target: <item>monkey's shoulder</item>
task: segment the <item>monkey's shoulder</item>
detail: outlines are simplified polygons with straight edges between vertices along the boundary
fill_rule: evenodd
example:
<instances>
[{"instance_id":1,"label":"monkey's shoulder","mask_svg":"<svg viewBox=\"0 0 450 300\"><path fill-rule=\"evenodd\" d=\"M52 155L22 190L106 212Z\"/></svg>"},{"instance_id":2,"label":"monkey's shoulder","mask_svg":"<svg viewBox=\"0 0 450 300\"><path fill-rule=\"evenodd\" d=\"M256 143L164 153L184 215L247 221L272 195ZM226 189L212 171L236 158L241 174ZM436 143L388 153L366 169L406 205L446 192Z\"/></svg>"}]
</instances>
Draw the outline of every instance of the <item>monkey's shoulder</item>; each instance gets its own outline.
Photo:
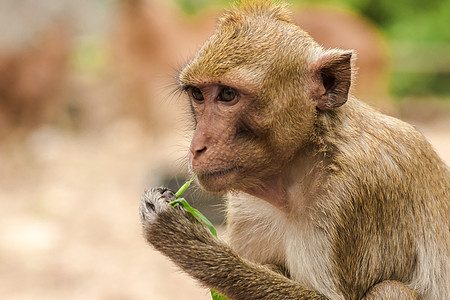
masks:
<instances>
[{"instance_id":1,"label":"monkey's shoulder","mask_svg":"<svg viewBox=\"0 0 450 300\"><path fill-rule=\"evenodd\" d=\"M343 164L342 168L351 171L365 173L370 171L381 176L400 176L423 175L427 172L432 172L439 169L442 176L448 175L448 168L422 133L412 125L397 118L380 113L358 100L352 99L333 118L332 126L329 133L324 138L329 144L331 149L335 149L335 163Z\"/></svg>"}]
</instances>

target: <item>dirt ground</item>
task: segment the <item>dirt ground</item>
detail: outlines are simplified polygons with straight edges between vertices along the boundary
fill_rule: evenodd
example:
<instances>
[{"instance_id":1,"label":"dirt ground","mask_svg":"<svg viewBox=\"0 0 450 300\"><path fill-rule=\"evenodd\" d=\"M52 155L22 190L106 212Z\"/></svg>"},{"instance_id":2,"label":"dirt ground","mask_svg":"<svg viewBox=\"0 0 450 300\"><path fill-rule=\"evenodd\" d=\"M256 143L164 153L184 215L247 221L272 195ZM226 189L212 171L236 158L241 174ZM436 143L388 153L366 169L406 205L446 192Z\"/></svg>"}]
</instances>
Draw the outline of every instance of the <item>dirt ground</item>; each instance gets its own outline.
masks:
<instances>
[{"instance_id":1,"label":"dirt ground","mask_svg":"<svg viewBox=\"0 0 450 300\"><path fill-rule=\"evenodd\" d=\"M163 173L175 173L185 154L187 143L181 135L165 138L150 138L131 120L120 120L96 132L72 133L51 127L44 127L37 130L24 141L0 145L0 299L20 300L33 299L118 299L210 299L208 291L182 273L168 260L145 243L142 237L138 213L139 197L145 188L159 184L159 175ZM418 124L418 128L425 134L446 162L450 165L450 123L447 118L438 122Z\"/></svg>"}]
</instances>

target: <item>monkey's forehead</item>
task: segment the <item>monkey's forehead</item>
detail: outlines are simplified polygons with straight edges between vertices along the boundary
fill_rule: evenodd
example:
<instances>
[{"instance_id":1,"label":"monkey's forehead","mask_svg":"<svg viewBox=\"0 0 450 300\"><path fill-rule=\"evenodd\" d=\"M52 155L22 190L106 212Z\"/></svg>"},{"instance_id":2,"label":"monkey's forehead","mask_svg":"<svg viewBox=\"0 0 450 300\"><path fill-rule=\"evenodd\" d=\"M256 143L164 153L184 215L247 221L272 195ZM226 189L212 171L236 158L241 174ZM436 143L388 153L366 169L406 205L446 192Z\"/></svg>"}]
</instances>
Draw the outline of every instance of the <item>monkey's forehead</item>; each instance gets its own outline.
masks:
<instances>
[{"instance_id":1,"label":"monkey's forehead","mask_svg":"<svg viewBox=\"0 0 450 300\"><path fill-rule=\"evenodd\" d=\"M269 54L273 51L268 43L269 37L265 35L256 36L254 32L259 29L248 28L246 33L236 34L237 30L229 31L225 28L219 27L198 52L194 58L180 73L180 82L202 80L206 78L221 78L227 73L230 77L232 72L234 76L249 74L261 73L271 62L274 56Z\"/></svg>"},{"instance_id":2,"label":"monkey's forehead","mask_svg":"<svg viewBox=\"0 0 450 300\"><path fill-rule=\"evenodd\" d=\"M285 5L275 5L270 1L245 1L241 6L225 13L219 20L218 26L213 34L205 43L194 57L179 74L179 84L184 85L223 81L238 82L245 80L246 84L260 85L263 80L263 74L274 73L267 71L276 70L285 66L300 69L309 58L311 49L320 47L309 35L298 26L292 23Z\"/></svg>"},{"instance_id":3,"label":"monkey's forehead","mask_svg":"<svg viewBox=\"0 0 450 300\"><path fill-rule=\"evenodd\" d=\"M179 82L181 86L199 86L212 84L216 85L229 86L238 89L242 92L255 95L262 84L264 77L262 72L250 66L242 66L229 69L222 74L218 73L216 75L205 73L193 74L189 73L189 70L184 69L180 75Z\"/></svg>"},{"instance_id":4,"label":"monkey's forehead","mask_svg":"<svg viewBox=\"0 0 450 300\"><path fill-rule=\"evenodd\" d=\"M286 65L300 69L310 60L308 52L312 48L307 46L315 43L305 32L295 25L288 24L289 28L283 28L286 24L278 25L272 23L272 30L266 31L268 23L262 27L256 22L250 22L230 31L227 27L218 27L216 31L201 48L192 61L188 63L179 75L179 83L184 85L223 80L242 82L243 79L247 84L260 85L264 79L263 75L268 74L271 69L281 68Z\"/></svg>"}]
</instances>

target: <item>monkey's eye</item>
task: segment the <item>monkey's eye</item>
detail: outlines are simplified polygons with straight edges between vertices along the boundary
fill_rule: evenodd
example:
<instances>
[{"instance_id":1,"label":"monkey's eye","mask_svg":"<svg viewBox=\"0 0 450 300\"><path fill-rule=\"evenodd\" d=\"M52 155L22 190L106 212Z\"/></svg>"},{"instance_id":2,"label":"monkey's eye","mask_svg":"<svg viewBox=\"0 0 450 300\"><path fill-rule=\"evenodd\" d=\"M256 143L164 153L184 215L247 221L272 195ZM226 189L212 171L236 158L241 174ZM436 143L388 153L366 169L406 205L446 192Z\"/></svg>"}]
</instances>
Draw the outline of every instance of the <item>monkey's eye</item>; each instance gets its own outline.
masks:
<instances>
[{"instance_id":1,"label":"monkey's eye","mask_svg":"<svg viewBox=\"0 0 450 300\"><path fill-rule=\"evenodd\" d=\"M226 88L223 88L220 94L220 97L222 101L230 102L236 98L236 91L233 89L229 87L224 87Z\"/></svg>"},{"instance_id":2,"label":"monkey's eye","mask_svg":"<svg viewBox=\"0 0 450 300\"><path fill-rule=\"evenodd\" d=\"M204 100L203 94L202 93L200 89L196 87L192 87L192 88L191 92L194 99L200 101Z\"/></svg>"}]
</instances>

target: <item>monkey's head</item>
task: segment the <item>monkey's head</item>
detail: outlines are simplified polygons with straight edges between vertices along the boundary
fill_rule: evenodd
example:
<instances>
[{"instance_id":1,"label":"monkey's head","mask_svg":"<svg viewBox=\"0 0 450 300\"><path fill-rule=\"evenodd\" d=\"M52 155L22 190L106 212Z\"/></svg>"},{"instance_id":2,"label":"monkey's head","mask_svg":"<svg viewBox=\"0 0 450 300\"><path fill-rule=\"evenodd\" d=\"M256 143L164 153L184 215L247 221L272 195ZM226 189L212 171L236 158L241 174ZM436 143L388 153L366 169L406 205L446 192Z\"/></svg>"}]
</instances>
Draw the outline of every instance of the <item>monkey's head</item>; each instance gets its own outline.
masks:
<instances>
[{"instance_id":1,"label":"monkey's head","mask_svg":"<svg viewBox=\"0 0 450 300\"><path fill-rule=\"evenodd\" d=\"M326 113L346 103L351 80L351 51L324 50L305 32L291 21L290 14L283 5L273 6L262 1L255 4L243 4L239 10L231 10L222 16L215 32L202 47L192 61L180 72L179 81L182 88L188 94L195 122L195 130L190 149L190 165L204 188L212 192L223 192L229 190L252 190L264 184L282 171L308 142L313 132L317 114Z\"/></svg>"}]
</instances>

